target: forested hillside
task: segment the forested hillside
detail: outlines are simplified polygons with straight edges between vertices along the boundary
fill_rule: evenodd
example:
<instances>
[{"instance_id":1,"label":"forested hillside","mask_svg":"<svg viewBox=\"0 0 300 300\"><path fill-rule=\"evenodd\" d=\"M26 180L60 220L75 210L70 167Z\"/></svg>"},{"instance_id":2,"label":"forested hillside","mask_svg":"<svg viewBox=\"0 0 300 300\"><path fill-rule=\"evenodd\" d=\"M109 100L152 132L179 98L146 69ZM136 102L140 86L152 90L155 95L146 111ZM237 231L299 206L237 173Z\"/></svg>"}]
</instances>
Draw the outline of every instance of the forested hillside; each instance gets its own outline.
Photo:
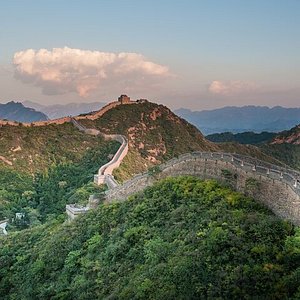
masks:
<instances>
[{"instance_id":1,"label":"forested hillside","mask_svg":"<svg viewBox=\"0 0 300 300\"><path fill-rule=\"evenodd\" d=\"M128 137L129 143L129 155L125 158L123 163L115 175L121 180L126 179L137 173L144 171L151 165L160 163L184 153L195 151L218 151L218 146L205 139L201 132L195 127L183 119L180 118L170 111L167 107L146 101L143 103L127 105L121 105L111 109L98 119L92 120L80 120L80 122L89 128L96 128L105 133L115 133L122 134Z\"/></svg>"},{"instance_id":2,"label":"forested hillside","mask_svg":"<svg viewBox=\"0 0 300 300\"><path fill-rule=\"evenodd\" d=\"M260 133L246 132L234 134L230 132L209 135L205 137L212 142L216 142L223 151L244 154L280 165L280 164L287 165L295 169L300 169L300 146L299 142L300 132L300 126L298 125L289 130L284 131L277 134L275 133L264 132Z\"/></svg>"},{"instance_id":3,"label":"forested hillside","mask_svg":"<svg viewBox=\"0 0 300 300\"><path fill-rule=\"evenodd\" d=\"M0 129L0 164L4 166L9 166L13 169L19 171L33 174L37 171L43 171L53 164L70 161L77 161L83 156L86 151L92 148L101 148L104 142L101 138L88 135L81 132L70 123L65 123L58 125L37 126L27 127L21 125L17 126L3 125Z\"/></svg>"},{"instance_id":4,"label":"forested hillside","mask_svg":"<svg viewBox=\"0 0 300 300\"><path fill-rule=\"evenodd\" d=\"M118 106L105 113L102 117L95 120L79 120L84 124L86 124L88 128L95 127L105 132L123 134L129 137L130 146L139 151L144 158L154 162L169 159L179 154L199 150L204 150L208 151L217 149L217 146L206 140L199 130L186 121L180 118L173 113L165 106L149 102Z\"/></svg>"},{"instance_id":5,"label":"forested hillside","mask_svg":"<svg viewBox=\"0 0 300 300\"><path fill-rule=\"evenodd\" d=\"M0 180L0 219L8 218L11 220L9 229L20 229L43 222L48 218L54 218L64 213L66 203L87 203L89 195L100 192L100 188L93 184L93 176L97 171L99 167L107 162L117 150L120 145L116 142L110 142L108 143L103 143L102 147L90 149L77 161L70 161L56 164L52 164L49 168L44 171L35 173L33 177L31 176L7 169L2 169ZM25 213L25 218L21 220L13 220L16 212Z\"/></svg>"},{"instance_id":6,"label":"forested hillside","mask_svg":"<svg viewBox=\"0 0 300 300\"><path fill-rule=\"evenodd\" d=\"M93 176L97 171L99 167L109 161L119 147L119 142L106 142L103 138L91 136L82 133L71 124L66 124L60 125L51 125L40 127L11 126L5 125L0 128L0 144L1 148L0 173L0 220L9 218L9 231L39 224L50 218L54 218L64 213L66 204L87 201L90 194L99 192L98 187L93 185ZM25 216L20 220L15 218L15 213L21 213Z\"/></svg>"},{"instance_id":7,"label":"forested hillside","mask_svg":"<svg viewBox=\"0 0 300 300\"><path fill-rule=\"evenodd\" d=\"M191 177L168 178L122 203L103 205L68 225L57 221L15 234L0 240L0 294L2 299L163 299L285 299L300 296L299 286L300 256L299 231L294 229L292 225L280 220L265 208L254 201L212 181L204 181Z\"/></svg>"}]
</instances>

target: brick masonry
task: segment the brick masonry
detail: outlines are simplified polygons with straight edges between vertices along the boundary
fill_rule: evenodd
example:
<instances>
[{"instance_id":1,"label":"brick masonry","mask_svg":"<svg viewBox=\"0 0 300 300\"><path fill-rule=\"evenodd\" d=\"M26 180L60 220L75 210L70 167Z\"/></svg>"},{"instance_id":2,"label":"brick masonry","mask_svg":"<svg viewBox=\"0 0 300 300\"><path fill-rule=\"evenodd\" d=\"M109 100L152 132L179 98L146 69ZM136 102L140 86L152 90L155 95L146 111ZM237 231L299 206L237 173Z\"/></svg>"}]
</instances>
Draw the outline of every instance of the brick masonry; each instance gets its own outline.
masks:
<instances>
[{"instance_id":1,"label":"brick masonry","mask_svg":"<svg viewBox=\"0 0 300 300\"><path fill-rule=\"evenodd\" d=\"M300 174L293 170L281 169L275 166L268 167L250 164L245 161L234 158L231 154L209 153L191 153L172 160L161 166L160 171L154 176L147 173L143 173L126 182L122 185L108 191L106 195L106 202L122 201L132 194L139 192L151 185L156 181L171 176L192 175L204 179L215 179L221 182L228 181L224 176L224 170L227 170L231 174L235 175L234 184L234 188L238 191L248 195L270 208L275 214L282 218L287 219L296 225L300 225L300 193L299 184L296 177ZM255 180L258 184L257 188L252 189L247 186L247 179Z\"/></svg>"}]
</instances>

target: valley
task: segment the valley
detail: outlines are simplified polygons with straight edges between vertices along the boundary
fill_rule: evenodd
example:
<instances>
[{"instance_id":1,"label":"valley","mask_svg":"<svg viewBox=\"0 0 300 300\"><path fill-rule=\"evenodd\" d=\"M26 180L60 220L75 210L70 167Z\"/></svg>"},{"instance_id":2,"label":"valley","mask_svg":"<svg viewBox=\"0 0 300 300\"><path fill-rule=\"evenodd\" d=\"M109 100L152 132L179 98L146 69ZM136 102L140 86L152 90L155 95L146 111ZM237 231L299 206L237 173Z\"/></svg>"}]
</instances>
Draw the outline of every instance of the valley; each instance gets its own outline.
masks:
<instances>
[{"instance_id":1,"label":"valley","mask_svg":"<svg viewBox=\"0 0 300 300\"><path fill-rule=\"evenodd\" d=\"M286 166L283 161L263 150L263 145L278 146L264 143L252 145L232 143L214 143L208 140L192 125L175 115L166 106L145 101L125 103L114 102L91 114L37 123L33 126L3 123L0 132L4 159L1 163L1 219L8 219L5 236L0 238L1 275L0 290L5 299L12 299L22 292L26 300L56 297L84 299L91 297L104 298L114 295L126 299L136 296L147 299L150 292L154 299L183 296L190 298L203 296L218 297L225 293L238 298L245 295L272 297L276 294L285 297L296 295L297 291L288 282L298 280L293 273L298 271L298 227L300 220L300 173ZM66 222L65 208L75 204L85 210L70 222ZM194 274L189 283L183 280L190 271ZM267 281L270 289L261 288L260 281ZM54 257L48 254L55 248L59 255ZM202 272L193 272L196 265ZM95 203L90 208L89 197ZM38 285L31 284L38 277Z\"/></svg>"},{"instance_id":2,"label":"valley","mask_svg":"<svg viewBox=\"0 0 300 300\"><path fill-rule=\"evenodd\" d=\"M27 1L2 1L0 12L0 158L0 300L300 300L300 57L300 0L274 1L269 0L233 1L112 0L106 1Z\"/></svg>"}]
</instances>

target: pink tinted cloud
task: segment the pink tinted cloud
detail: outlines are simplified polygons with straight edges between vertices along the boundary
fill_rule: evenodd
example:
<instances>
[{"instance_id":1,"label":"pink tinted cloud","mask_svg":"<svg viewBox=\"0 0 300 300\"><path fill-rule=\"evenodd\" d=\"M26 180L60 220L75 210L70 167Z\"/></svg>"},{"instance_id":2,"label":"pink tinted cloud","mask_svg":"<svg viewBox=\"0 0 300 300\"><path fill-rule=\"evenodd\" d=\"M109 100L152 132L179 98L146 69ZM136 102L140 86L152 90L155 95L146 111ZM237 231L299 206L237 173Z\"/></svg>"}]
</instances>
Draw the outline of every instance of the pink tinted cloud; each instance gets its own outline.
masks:
<instances>
[{"instance_id":1,"label":"pink tinted cloud","mask_svg":"<svg viewBox=\"0 0 300 300\"><path fill-rule=\"evenodd\" d=\"M75 92L84 97L88 96L90 92L101 88L106 85L109 86L116 86L125 81L130 84L134 85L138 83L141 84L141 78L144 83L160 81L161 79L171 75L167 67L147 60L143 55L136 53L115 53L74 49L66 47L62 48L54 48L50 51L46 49L35 50L31 49L26 50L15 53L13 60L13 64L15 68L15 76L23 82L33 84L42 88L44 94L63 94L71 92Z\"/></svg>"},{"instance_id":2,"label":"pink tinted cloud","mask_svg":"<svg viewBox=\"0 0 300 300\"><path fill-rule=\"evenodd\" d=\"M238 80L232 81L221 81L215 80L209 85L208 89L210 93L220 95L225 95L223 96L238 94L250 92L256 90L258 87L255 83L247 81L242 81Z\"/></svg>"}]
</instances>

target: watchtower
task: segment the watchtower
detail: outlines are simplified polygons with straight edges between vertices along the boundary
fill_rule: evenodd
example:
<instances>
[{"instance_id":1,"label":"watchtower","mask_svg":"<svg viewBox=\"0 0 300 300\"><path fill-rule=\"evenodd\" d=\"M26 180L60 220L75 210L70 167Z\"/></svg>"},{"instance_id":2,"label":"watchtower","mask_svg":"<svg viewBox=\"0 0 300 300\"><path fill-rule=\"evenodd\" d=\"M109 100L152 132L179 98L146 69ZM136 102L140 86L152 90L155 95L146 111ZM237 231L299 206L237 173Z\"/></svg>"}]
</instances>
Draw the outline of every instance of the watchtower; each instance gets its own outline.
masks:
<instances>
[{"instance_id":1,"label":"watchtower","mask_svg":"<svg viewBox=\"0 0 300 300\"><path fill-rule=\"evenodd\" d=\"M131 102L130 97L129 97L126 95L120 95L122 96L118 97L118 101L122 103L120 104L123 104Z\"/></svg>"}]
</instances>

